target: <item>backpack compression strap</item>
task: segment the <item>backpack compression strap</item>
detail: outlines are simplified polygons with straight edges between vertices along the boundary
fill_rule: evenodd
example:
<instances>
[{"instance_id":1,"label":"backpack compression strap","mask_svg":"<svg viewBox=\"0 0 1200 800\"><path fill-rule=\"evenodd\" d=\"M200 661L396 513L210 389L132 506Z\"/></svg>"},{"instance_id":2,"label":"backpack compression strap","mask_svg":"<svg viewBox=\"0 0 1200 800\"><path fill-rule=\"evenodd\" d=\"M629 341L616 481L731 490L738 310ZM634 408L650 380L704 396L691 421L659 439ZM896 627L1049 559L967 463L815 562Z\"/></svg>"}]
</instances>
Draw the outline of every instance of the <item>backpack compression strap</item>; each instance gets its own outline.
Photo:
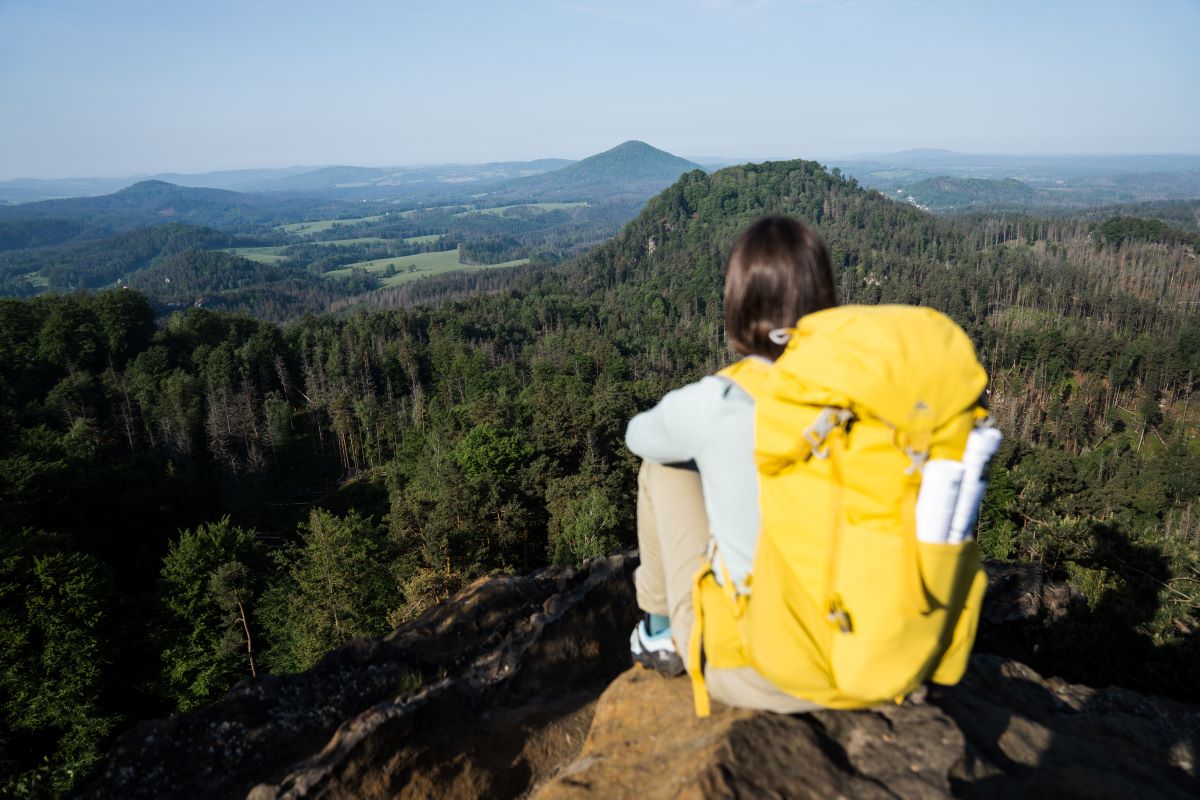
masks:
<instances>
[{"instance_id":1,"label":"backpack compression strap","mask_svg":"<svg viewBox=\"0 0 1200 800\"><path fill-rule=\"evenodd\" d=\"M714 541L693 578L692 585L692 594L694 618L691 635L688 646L688 664L693 689L694 709L697 717L704 718L711 714L711 705L704 674L703 623L704 614L703 587L704 581L710 578L716 582L715 563L721 572L721 580L718 584L725 599L729 602L735 617L740 618L745 611L748 596L738 592L735 584L718 553Z\"/></svg>"},{"instance_id":2,"label":"backpack compression strap","mask_svg":"<svg viewBox=\"0 0 1200 800\"><path fill-rule=\"evenodd\" d=\"M701 587L703 580L713 573L711 561L705 558L701 566L693 576L692 591L694 618L689 647L689 656L688 663L693 690L694 707L697 718L708 717L712 711L703 671L703 647L702 643L703 627L703 607Z\"/></svg>"}]
</instances>

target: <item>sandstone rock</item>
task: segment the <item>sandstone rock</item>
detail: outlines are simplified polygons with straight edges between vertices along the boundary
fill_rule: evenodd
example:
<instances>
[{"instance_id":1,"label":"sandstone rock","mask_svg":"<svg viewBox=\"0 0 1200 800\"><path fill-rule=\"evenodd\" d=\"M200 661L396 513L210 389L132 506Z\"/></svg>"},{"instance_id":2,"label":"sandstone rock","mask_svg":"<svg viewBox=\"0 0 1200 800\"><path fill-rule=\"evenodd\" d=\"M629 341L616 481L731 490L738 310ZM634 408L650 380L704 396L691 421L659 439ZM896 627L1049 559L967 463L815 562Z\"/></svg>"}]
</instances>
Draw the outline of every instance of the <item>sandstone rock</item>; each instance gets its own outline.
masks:
<instances>
[{"instance_id":1,"label":"sandstone rock","mask_svg":"<svg viewBox=\"0 0 1200 800\"><path fill-rule=\"evenodd\" d=\"M650 800L680 797L809 798L903 798L992 797L1117 798L1142 797L1183 798L1200 796L1195 759L1200 746L1200 710L1116 689L1098 691L1042 678L1022 664L992 656L974 656L967 679L959 686L933 689L927 702L856 712L819 712L791 717L715 706L712 717L700 721L691 714L691 684L685 679L668 680L637 667L625 673L601 696L588 738L580 754L534 794L535 800Z\"/></svg>"},{"instance_id":2,"label":"sandstone rock","mask_svg":"<svg viewBox=\"0 0 1200 800\"><path fill-rule=\"evenodd\" d=\"M1051 622L1060 620L1073 609L1081 607L1085 602L1083 595L1067 583L1046 581L1042 566L1038 564L993 562L985 564L989 580L989 585L982 614L985 621L994 627L1016 623Z\"/></svg>"},{"instance_id":3,"label":"sandstone rock","mask_svg":"<svg viewBox=\"0 0 1200 800\"><path fill-rule=\"evenodd\" d=\"M194 713L137 725L118 740L107 760L82 793L89 797L257 797L514 797L578 751L590 722L592 703L612 678L628 665L628 634L637 616L630 575L637 559L619 555L592 561L579 571L552 567L524 577L502 576L483 579L379 641L359 640L332 653L311 671L298 675L270 676L237 685L224 699Z\"/></svg>"},{"instance_id":4,"label":"sandstone rock","mask_svg":"<svg viewBox=\"0 0 1200 800\"><path fill-rule=\"evenodd\" d=\"M265 677L236 686L222 701L187 715L139 724L121 738L82 794L89 797L414 798L418 797L571 798L744 797L748 798L1133 797L1199 797L1200 709L1119 689L1096 690L1042 677L1016 660L977 654L961 686L931 690L926 702L859 712L821 712L793 717L716 707L712 718L694 719L688 681L628 668L628 633L636 617L631 575L635 557L619 555L592 561L579 570L549 568L523 577L497 576L477 582L382 640L352 642L303 675ZM1069 608L1071 593L1048 585L1035 568L993 572L993 590L985 620L990 631L1046 623L1056 596Z\"/></svg>"}]
</instances>

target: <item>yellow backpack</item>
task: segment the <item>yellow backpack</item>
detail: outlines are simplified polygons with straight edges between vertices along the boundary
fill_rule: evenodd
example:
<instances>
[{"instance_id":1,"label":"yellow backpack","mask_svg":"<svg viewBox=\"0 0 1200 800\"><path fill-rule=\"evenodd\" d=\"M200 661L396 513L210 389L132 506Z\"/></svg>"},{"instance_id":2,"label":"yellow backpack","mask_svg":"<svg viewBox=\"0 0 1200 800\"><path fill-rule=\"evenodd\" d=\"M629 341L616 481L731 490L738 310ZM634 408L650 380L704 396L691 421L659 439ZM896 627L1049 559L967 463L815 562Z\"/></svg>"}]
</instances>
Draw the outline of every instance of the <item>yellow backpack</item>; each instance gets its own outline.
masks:
<instances>
[{"instance_id":1,"label":"yellow backpack","mask_svg":"<svg viewBox=\"0 0 1200 800\"><path fill-rule=\"evenodd\" d=\"M730 668L751 665L784 692L835 709L863 708L901 699L927 681L951 685L961 678L973 642L986 580L975 540L936 544L917 539L916 506L927 461L961 461L971 431L988 422L979 402L987 380L968 337L954 322L932 309L903 306L843 306L804 316L793 330L784 354L769 368L746 359L721 373L743 387L755 400L755 449L759 472L762 523L752 570L745 592L715 574L723 571L715 548L694 578L693 597L696 618L689 649L697 715L710 712L702 668Z\"/></svg>"}]
</instances>

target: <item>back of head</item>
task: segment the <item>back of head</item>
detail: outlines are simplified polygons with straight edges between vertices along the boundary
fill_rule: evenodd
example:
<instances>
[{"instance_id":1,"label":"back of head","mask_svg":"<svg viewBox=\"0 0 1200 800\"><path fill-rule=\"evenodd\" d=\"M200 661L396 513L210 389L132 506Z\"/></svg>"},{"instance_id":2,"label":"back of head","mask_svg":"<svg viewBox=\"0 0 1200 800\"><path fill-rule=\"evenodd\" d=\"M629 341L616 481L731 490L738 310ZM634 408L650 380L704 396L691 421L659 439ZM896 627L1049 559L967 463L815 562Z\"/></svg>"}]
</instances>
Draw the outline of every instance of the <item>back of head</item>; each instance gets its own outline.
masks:
<instances>
[{"instance_id":1,"label":"back of head","mask_svg":"<svg viewBox=\"0 0 1200 800\"><path fill-rule=\"evenodd\" d=\"M727 335L738 352L762 356L774 360L784 351L784 345L771 341L770 332L775 329L792 327L805 314L835 306L837 301L828 249L815 229L797 220L782 216L767 216L752 224L734 245L726 271L724 302Z\"/></svg>"}]
</instances>

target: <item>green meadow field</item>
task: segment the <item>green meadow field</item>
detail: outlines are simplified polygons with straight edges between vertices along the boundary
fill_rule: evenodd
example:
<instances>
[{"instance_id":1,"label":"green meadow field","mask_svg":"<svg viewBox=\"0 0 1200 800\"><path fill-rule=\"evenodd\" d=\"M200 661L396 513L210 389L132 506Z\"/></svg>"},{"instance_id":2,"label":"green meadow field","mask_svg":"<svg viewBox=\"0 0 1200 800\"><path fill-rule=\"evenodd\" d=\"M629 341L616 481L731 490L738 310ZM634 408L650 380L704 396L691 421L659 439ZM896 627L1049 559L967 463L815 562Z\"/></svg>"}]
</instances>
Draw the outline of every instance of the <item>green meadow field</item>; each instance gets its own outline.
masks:
<instances>
[{"instance_id":1,"label":"green meadow field","mask_svg":"<svg viewBox=\"0 0 1200 800\"><path fill-rule=\"evenodd\" d=\"M464 206L463 202L458 204L438 206L431 206L414 208L399 212L392 212L402 217L410 217L420 212L434 211L460 207ZM395 205L406 201L402 199L392 201Z\"/></svg>"},{"instance_id":2,"label":"green meadow field","mask_svg":"<svg viewBox=\"0 0 1200 800\"><path fill-rule=\"evenodd\" d=\"M338 278L349 277L354 269L362 269L372 273L385 272L391 265L397 270L396 274L384 279L382 285L386 287L394 286L422 278L454 271L495 269L512 267L527 263L528 259L522 259L490 265L466 265L459 263L456 249L361 262L324 273L324 278Z\"/></svg>"},{"instance_id":3,"label":"green meadow field","mask_svg":"<svg viewBox=\"0 0 1200 800\"><path fill-rule=\"evenodd\" d=\"M388 242L389 240L377 237L363 237L359 238L330 240L319 240L305 243L308 244L342 246L364 244L380 244Z\"/></svg>"},{"instance_id":4,"label":"green meadow field","mask_svg":"<svg viewBox=\"0 0 1200 800\"><path fill-rule=\"evenodd\" d=\"M285 252L290 245L277 245L277 246L226 248L224 252L264 264L276 264L290 258ZM432 234L405 238L400 240L390 240L377 237L366 237L346 239L309 241L305 244L329 246L342 246L386 244L393 241L422 244L432 242L441 238L443 234Z\"/></svg>"},{"instance_id":5,"label":"green meadow field","mask_svg":"<svg viewBox=\"0 0 1200 800\"><path fill-rule=\"evenodd\" d=\"M513 205L476 209L460 212L454 216L463 216L471 214L487 214L499 216L509 209L518 208L534 208L544 211L552 211L568 208L586 206L587 202L547 202L540 203Z\"/></svg>"},{"instance_id":6,"label":"green meadow field","mask_svg":"<svg viewBox=\"0 0 1200 800\"><path fill-rule=\"evenodd\" d=\"M440 238L444 234L433 234L405 238L396 240L377 237L366 237L329 240L315 240L306 242L304 244L346 246L368 244L386 244L390 242L399 241L406 243L425 243L434 241Z\"/></svg>"},{"instance_id":7,"label":"green meadow field","mask_svg":"<svg viewBox=\"0 0 1200 800\"><path fill-rule=\"evenodd\" d=\"M276 264L287 259L286 255L282 255L283 246L275 246L271 247L253 247L231 248L224 251L252 261L267 264Z\"/></svg>"},{"instance_id":8,"label":"green meadow field","mask_svg":"<svg viewBox=\"0 0 1200 800\"><path fill-rule=\"evenodd\" d=\"M383 219L387 215L376 215L361 218L339 219L331 219L287 224L279 226L275 229L295 234L306 235L327 231L337 226L347 226L365 222L371 222Z\"/></svg>"}]
</instances>

